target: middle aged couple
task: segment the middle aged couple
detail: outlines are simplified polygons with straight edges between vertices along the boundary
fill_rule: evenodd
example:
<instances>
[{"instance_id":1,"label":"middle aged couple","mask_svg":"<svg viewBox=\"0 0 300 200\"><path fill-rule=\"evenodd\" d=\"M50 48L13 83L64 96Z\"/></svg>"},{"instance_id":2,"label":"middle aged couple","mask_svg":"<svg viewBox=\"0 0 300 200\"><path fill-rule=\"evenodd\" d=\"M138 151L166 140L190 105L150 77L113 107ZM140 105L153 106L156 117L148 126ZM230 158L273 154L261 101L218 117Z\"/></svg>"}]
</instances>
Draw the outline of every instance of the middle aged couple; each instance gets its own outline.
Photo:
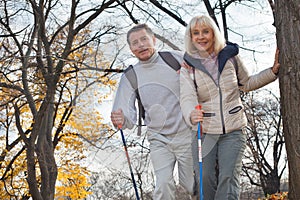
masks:
<instances>
[{"instance_id":1,"label":"middle aged couple","mask_svg":"<svg viewBox=\"0 0 300 200\"><path fill-rule=\"evenodd\" d=\"M203 184L204 200L210 200L239 199L239 181L242 165L242 159L246 143L246 137L242 130L247 122L240 96L240 91L250 91L262 87L276 79L280 65L278 61L279 50L276 50L274 65L254 75L249 74L238 52L238 45L231 43L227 43L212 18L206 15L193 17L186 28L185 37L185 53L178 51L169 51L182 66L179 73L174 70L164 61L155 48L156 39L151 29L145 24L137 24L127 32L127 41L132 52L139 60L133 67L137 77L139 97L145 110L145 117L144 121L147 127L147 135L150 146L150 155L155 174L156 181L153 200L175 200L175 185L173 174L176 161L178 165L179 182L186 190L192 199L199 199L199 173L196 125L200 121L202 125ZM111 120L114 126L132 129L136 123L137 117L137 111L135 102L137 94L129 79L123 74L117 90L111 115ZM201 110L194 109L197 104L203 105Z\"/></svg>"}]
</instances>

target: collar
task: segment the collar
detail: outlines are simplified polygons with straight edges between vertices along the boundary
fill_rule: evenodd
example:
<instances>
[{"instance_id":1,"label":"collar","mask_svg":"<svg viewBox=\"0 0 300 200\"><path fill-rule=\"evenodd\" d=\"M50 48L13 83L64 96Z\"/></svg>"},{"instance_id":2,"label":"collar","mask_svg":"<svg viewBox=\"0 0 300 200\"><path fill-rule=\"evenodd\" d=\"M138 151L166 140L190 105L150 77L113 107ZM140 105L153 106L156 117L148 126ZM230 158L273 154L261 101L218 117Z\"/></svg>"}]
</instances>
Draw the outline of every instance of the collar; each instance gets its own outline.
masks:
<instances>
[{"instance_id":1,"label":"collar","mask_svg":"<svg viewBox=\"0 0 300 200\"><path fill-rule=\"evenodd\" d=\"M153 55L147 60L145 61L140 61L139 59L139 63L143 65L145 64L149 64L154 62L158 57L159 55L157 51L155 51Z\"/></svg>"}]
</instances>

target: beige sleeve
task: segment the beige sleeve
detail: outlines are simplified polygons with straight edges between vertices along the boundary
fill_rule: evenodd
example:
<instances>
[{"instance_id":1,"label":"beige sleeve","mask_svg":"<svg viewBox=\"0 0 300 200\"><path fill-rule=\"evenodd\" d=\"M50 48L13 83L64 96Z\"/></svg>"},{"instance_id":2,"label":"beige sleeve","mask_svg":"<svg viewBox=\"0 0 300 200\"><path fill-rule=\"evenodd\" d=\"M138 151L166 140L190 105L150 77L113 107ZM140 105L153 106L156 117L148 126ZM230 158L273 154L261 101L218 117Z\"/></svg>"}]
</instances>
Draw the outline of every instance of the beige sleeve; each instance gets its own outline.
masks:
<instances>
[{"instance_id":1,"label":"beige sleeve","mask_svg":"<svg viewBox=\"0 0 300 200\"><path fill-rule=\"evenodd\" d=\"M272 72L271 68L268 68L256 74L252 75L250 75L247 69L239 57L240 56L236 56L238 64L238 77L239 83L243 86L239 86L241 90L246 92L250 91L255 90L264 86L276 80L277 76Z\"/></svg>"}]
</instances>

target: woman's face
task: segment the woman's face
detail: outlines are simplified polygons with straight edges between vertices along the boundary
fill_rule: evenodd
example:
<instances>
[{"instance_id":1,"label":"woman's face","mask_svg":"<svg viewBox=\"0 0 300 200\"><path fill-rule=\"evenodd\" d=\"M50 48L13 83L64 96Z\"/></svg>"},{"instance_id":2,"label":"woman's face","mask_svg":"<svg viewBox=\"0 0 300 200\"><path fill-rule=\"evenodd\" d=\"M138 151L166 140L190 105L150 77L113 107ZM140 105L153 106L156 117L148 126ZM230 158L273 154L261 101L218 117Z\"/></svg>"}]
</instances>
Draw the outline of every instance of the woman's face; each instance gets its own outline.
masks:
<instances>
[{"instance_id":1,"label":"woman's face","mask_svg":"<svg viewBox=\"0 0 300 200\"><path fill-rule=\"evenodd\" d=\"M214 49L214 34L212 28L209 27L205 25L199 25L197 22L196 24L191 30L191 36L192 42L195 47L199 52L200 55L205 55L213 53Z\"/></svg>"}]
</instances>

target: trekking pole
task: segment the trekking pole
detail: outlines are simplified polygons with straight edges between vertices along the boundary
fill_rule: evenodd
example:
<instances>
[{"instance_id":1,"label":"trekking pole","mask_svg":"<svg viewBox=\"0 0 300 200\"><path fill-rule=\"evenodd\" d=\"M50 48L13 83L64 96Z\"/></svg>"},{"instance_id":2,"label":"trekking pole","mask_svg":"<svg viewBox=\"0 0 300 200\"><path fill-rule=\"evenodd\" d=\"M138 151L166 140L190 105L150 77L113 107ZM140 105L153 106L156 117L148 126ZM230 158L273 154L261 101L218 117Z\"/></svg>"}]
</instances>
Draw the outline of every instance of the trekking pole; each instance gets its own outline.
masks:
<instances>
[{"instance_id":1,"label":"trekking pole","mask_svg":"<svg viewBox=\"0 0 300 200\"><path fill-rule=\"evenodd\" d=\"M198 125L198 132L197 130L198 136L198 146L199 162L199 196L200 200L203 200L203 189L202 172L203 172L202 165L202 152L201 135L201 125L199 120ZM198 105L195 107L197 110L201 110L202 105Z\"/></svg>"},{"instance_id":2,"label":"trekking pole","mask_svg":"<svg viewBox=\"0 0 300 200\"><path fill-rule=\"evenodd\" d=\"M127 148L125 139L122 128L122 125L118 125L118 127L120 131L122 138L123 143L125 152L127 159L130 171L133 184L135 190L136 198L138 200L140 200L138 193L137 187L134 177L133 171L132 169L130 160Z\"/></svg>"}]
</instances>

